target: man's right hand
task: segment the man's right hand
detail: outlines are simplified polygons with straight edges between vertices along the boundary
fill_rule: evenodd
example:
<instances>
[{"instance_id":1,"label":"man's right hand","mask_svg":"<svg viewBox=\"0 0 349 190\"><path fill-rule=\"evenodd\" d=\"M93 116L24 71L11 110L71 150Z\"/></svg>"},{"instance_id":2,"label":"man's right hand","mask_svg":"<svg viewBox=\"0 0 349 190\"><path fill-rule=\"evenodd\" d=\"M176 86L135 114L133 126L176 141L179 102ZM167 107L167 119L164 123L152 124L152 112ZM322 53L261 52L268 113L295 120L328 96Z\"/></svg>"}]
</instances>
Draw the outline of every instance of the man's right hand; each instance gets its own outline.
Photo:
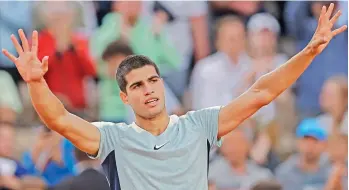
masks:
<instances>
[{"instance_id":1,"label":"man's right hand","mask_svg":"<svg viewBox=\"0 0 349 190\"><path fill-rule=\"evenodd\" d=\"M5 56L6 56L13 62L14 62L18 70L24 81L28 83L31 82L41 81L48 69L48 58L46 55L40 63L40 61L37 56L38 46L38 32L34 31L32 35L32 46L30 49L28 41L22 29L19 29L18 32L22 43L22 47L16 38L12 33L11 39L19 56L20 57L16 57L5 49L2 50Z\"/></svg>"},{"instance_id":2,"label":"man's right hand","mask_svg":"<svg viewBox=\"0 0 349 190\"><path fill-rule=\"evenodd\" d=\"M33 106L43 122L49 128L55 131L66 138L82 151L92 155L94 155L98 152L100 143L100 132L94 125L68 112L62 103L52 92L44 79L44 76L48 69L48 57L44 57L42 61L38 60L37 54L38 50L38 35L37 31L33 31L32 44L30 49L28 41L24 33L21 29L18 31L22 42L22 47L13 34L11 38L19 56L18 58L13 55L6 50L2 51L9 59L13 61L22 77L27 83L29 92Z\"/></svg>"}]
</instances>

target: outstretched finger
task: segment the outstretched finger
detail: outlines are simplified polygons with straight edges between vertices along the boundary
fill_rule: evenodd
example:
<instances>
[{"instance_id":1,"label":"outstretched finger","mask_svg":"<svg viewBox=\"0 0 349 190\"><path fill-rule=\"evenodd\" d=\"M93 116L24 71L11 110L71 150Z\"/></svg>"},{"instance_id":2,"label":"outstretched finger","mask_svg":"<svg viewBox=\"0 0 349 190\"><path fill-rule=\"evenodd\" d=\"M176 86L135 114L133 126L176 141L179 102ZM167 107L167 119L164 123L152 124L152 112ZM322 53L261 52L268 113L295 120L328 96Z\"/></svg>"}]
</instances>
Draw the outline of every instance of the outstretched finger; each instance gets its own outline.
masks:
<instances>
[{"instance_id":1,"label":"outstretched finger","mask_svg":"<svg viewBox=\"0 0 349 190\"><path fill-rule=\"evenodd\" d=\"M31 50L34 55L37 56L38 48L38 33L35 29L35 31L33 31L32 36L32 46Z\"/></svg>"},{"instance_id":2,"label":"outstretched finger","mask_svg":"<svg viewBox=\"0 0 349 190\"><path fill-rule=\"evenodd\" d=\"M337 12L330 20L330 22L334 25L337 21L341 14L341 11L340 10L338 11Z\"/></svg>"},{"instance_id":3,"label":"outstretched finger","mask_svg":"<svg viewBox=\"0 0 349 190\"><path fill-rule=\"evenodd\" d=\"M13 62L15 63L17 59L15 56L10 53L5 49L2 49L3 54L7 57Z\"/></svg>"},{"instance_id":4,"label":"outstretched finger","mask_svg":"<svg viewBox=\"0 0 349 190\"><path fill-rule=\"evenodd\" d=\"M11 40L14 45L16 50L19 55L22 55L23 54L23 50L21 46L15 36L12 34L11 36Z\"/></svg>"},{"instance_id":5,"label":"outstretched finger","mask_svg":"<svg viewBox=\"0 0 349 190\"><path fill-rule=\"evenodd\" d=\"M23 30L21 29L19 29L18 32L20 38L22 43L22 45L24 52L28 52L29 50L29 46L28 41L25 35Z\"/></svg>"},{"instance_id":6,"label":"outstretched finger","mask_svg":"<svg viewBox=\"0 0 349 190\"><path fill-rule=\"evenodd\" d=\"M328 9L327 8L326 17L329 18L330 18L332 14L334 7L334 3L331 3Z\"/></svg>"},{"instance_id":7,"label":"outstretched finger","mask_svg":"<svg viewBox=\"0 0 349 190\"><path fill-rule=\"evenodd\" d=\"M341 27L333 31L332 30L332 35L335 36L343 32L347 29L347 25L345 25Z\"/></svg>"},{"instance_id":8,"label":"outstretched finger","mask_svg":"<svg viewBox=\"0 0 349 190\"><path fill-rule=\"evenodd\" d=\"M42 66L44 70L45 74L47 72L48 68L48 61L49 57L47 56L46 56L42 59L42 63L43 65Z\"/></svg>"},{"instance_id":9,"label":"outstretched finger","mask_svg":"<svg viewBox=\"0 0 349 190\"><path fill-rule=\"evenodd\" d=\"M321 13L320 14L320 18L323 18L326 14L326 6L322 6Z\"/></svg>"}]
</instances>

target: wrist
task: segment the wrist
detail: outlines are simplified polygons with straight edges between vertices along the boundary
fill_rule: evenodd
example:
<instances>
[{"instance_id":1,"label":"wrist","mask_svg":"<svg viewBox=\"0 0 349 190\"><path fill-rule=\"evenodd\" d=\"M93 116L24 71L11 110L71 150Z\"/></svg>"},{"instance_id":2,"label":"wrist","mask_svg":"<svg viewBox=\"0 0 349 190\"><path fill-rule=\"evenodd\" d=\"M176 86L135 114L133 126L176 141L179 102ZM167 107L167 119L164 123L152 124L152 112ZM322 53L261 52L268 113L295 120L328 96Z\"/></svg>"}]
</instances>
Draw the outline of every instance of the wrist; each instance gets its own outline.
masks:
<instances>
[{"instance_id":1,"label":"wrist","mask_svg":"<svg viewBox=\"0 0 349 190\"><path fill-rule=\"evenodd\" d=\"M45 80L44 77L41 77L40 79L28 81L27 84L29 85L44 84L45 84Z\"/></svg>"},{"instance_id":2,"label":"wrist","mask_svg":"<svg viewBox=\"0 0 349 190\"><path fill-rule=\"evenodd\" d=\"M315 49L310 45L312 44L308 44L302 51L303 54L310 57L314 57L312 58L316 57L317 53Z\"/></svg>"}]
</instances>

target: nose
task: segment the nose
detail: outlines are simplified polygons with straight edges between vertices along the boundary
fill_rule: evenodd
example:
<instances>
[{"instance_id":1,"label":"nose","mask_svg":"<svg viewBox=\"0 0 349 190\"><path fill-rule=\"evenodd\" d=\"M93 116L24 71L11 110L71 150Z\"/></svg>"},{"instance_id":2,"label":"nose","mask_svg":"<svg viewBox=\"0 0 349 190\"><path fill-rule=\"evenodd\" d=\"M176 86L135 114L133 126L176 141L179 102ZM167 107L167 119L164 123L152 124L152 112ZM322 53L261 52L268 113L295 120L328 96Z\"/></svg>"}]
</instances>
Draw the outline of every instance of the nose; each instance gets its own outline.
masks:
<instances>
[{"instance_id":1,"label":"nose","mask_svg":"<svg viewBox=\"0 0 349 190\"><path fill-rule=\"evenodd\" d=\"M144 86L144 95L147 96L153 94L154 92L153 88L150 86L152 85L146 84Z\"/></svg>"}]
</instances>

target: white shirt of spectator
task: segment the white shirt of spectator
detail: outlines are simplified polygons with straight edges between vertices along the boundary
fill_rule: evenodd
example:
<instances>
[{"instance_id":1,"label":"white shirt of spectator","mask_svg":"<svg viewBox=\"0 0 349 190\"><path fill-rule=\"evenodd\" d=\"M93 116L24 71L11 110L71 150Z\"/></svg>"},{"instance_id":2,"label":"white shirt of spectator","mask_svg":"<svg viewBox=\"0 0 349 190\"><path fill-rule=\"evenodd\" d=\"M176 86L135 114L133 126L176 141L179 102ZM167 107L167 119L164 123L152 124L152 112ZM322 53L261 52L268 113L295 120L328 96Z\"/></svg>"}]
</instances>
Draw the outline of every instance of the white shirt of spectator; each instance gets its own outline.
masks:
<instances>
[{"instance_id":1,"label":"white shirt of spectator","mask_svg":"<svg viewBox=\"0 0 349 190\"><path fill-rule=\"evenodd\" d=\"M222 52L218 52L206 58L199 61L193 71L190 89L192 94L192 108L195 110L213 106L217 106L226 105L239 95L236 91L240 86L243 76L247 74L251 65L251 60L246 54L242 54L239 58L238 63L232 63L230 58L226 54Z\"/></svg>"}]
</instances>

